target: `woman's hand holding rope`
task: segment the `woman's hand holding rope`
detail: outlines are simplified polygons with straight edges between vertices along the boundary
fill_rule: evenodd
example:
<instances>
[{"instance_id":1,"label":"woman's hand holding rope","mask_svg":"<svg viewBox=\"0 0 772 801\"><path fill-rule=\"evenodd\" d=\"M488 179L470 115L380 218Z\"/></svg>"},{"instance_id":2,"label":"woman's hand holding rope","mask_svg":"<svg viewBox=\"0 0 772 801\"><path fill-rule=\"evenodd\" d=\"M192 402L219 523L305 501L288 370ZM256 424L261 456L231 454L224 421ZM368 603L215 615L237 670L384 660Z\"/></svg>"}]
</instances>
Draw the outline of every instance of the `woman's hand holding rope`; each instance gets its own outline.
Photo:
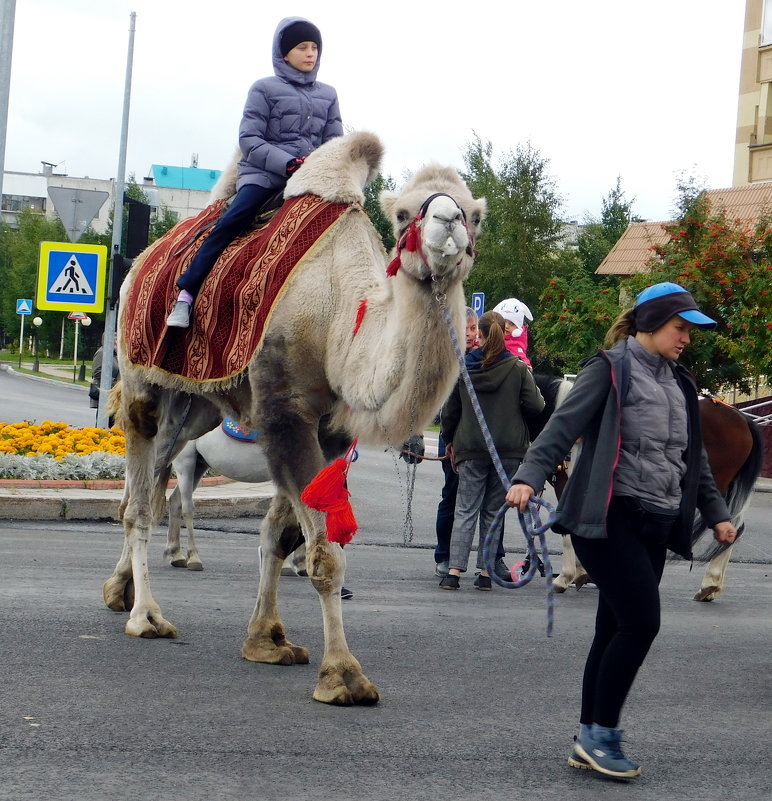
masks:
<instances>
[{"instance_id":1,"label":"woman's hand holding rope","mask_svg":"<svg viewBox=\"0 0 772 801\"><path fill-rule=\"evenodd\" d=\"M520 512L526 512L528 508L528 503L532 497L536 495L535 489L528 485L523 483L520 483L511 485L506 494L506 502L509 506L518 508Z\"/></svg>"}]
</instances>

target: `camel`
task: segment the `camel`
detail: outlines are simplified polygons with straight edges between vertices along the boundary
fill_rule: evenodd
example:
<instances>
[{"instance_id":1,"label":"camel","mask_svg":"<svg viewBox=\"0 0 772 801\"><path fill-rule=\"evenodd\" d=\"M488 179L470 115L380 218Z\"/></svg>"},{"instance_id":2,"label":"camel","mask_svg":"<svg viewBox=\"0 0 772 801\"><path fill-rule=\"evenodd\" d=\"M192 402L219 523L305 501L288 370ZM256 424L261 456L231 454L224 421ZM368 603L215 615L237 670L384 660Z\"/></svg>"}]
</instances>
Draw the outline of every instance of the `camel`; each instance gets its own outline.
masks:
<instances>
[{"instance_id":1,"label":"camel","mask_svg":"<svg viewBox=\"0 0 772 801\"><path fill-rule=\"evenodd\" d=\"M346 568L343 547L327 539L325 514L304 505L299 496L334 453L341 454L355 436L362 442L395 445L422 431L451 391L459 372L447 325L463 331L465 302L462 284L474 264L474 246L486 211L485 199L475 199L454 168L430 164L417 172L400 193L386 191L379 197L383 211L392 222L398 242L390 264L378 234L363 211L364 187L377 173L383 151L381 141L370 133L355 133L329 141L312 154L286 185L285 199L311 194L353 207L330 233L315 244L274 305L261 343L239 381L201 387L132 364L125 353L126 299L145 255L138 257L121 290L118 357L122 379L121 402L127 450L123 549L112 574L103 585L104 602L115 611L131 609L124 633L147 638L178 636L151 593L147 551L152 529L162 512L170 461L188 441L212 429L226 414L260 431L276 493L261 530L263 562L257 598L241 653L249 661L285 665L309 663L309 650L288 641L276 599L281 565L300 537L305 538L308 575L319 595L323 618L324 649L313 699L337 705L376 704L380 694L348 647L343 627L340 593ZM161 455L157 442L175 442L172 452Z\"/></svg>"}]
</instances>

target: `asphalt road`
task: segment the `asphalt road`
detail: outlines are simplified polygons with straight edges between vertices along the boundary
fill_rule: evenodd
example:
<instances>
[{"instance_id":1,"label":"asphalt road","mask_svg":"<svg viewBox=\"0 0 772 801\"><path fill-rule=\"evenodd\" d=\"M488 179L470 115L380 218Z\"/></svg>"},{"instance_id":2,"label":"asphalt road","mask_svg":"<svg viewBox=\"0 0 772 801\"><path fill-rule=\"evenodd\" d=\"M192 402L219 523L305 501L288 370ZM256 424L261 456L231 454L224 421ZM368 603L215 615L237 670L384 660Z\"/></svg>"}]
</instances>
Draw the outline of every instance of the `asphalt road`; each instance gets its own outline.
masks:
<instances>
[{"instance_id":1,"label":"asphalt road","mask_svg":"<svg viewBox=\"0 0 772 801\"><path fill-rule=\"evenodd\" d=\"M0 368L0 422L23 422L41 423L45 420L66 423L72 427L95 426L96 410L90 408L87 388L77 385L55 380L32 377L10 370Z\"/></svg>"},{"instance_id":2,"label":"asphalt road","mask_svg":"<svg viewBox=\"0 0 772 801\"><path fill-rule=\"evenodd\" d=\"M180 628L179 640L138 640L122 634L125 617L103 607L100 589L118 556L121 533L116 525L33 524L0 526L0 662L3 678L0 693L0 799L181 799L500 799L679 799L767 799L772 791L768 759L770 724L769 672L772 601L768 564L733 564L731 590L711 605L692 602L686 589L693 579L684 563L668 566L663 584L663 628L629 700L623 723L629 734L628 752L643 763L643 776L629 787L568 767L565 762L576 721L582 661L590 640L596 594L587 589L557 597L555 637L545 637L544 581L516 590L444 592L426 569L425 550L358 543L346 548L355 598L343 604L348 641L369 676L381 688L382 700L375 708L333 708L310 699L323 648L319 605L309 581L283 578L281 607L291 639L312 649L310 665L279 668L242 661L240 647L255 598L257 562L255 534L202 530L206 569L201 574L162 567L162 538L151 541L154 593L168 619Z\"/></svg>"}]
</instances>

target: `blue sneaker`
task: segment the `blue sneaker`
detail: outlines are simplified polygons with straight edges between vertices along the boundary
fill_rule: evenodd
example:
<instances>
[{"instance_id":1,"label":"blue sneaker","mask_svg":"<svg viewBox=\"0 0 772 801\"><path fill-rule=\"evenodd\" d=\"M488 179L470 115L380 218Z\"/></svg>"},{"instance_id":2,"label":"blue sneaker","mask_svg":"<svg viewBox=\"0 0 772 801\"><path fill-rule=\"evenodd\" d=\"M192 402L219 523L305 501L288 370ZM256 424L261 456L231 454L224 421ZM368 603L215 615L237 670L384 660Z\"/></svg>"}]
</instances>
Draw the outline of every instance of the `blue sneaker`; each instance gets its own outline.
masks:
<instances>
[{"instance_id":1,"label":"blue sneaker","mask_svg":"<svg viewBox=\"0 0 772 801\"><path fill-rule=\"evenodd\" d=\"M606 775L618 778L631 778L639 775L641 770L639 765L625 756L621 749L621 730L599 726L594 723L591 732L585 736L581 736L575 741L574 748L575 753L587 762L595 770Z\"/></svg>"},{"instance_id":2,"label":"blue sneaker","mask_svg":"<svg viewBox=\"0 0 772 801\"><path fill-rule=\"evenodd\" d=\"M592 765L577 752L576 747L578 739L575 735L574 738L574 745L572 751L567 760L568 764L572 767L583 770L591 770L593 769Z\"/></svg>"}]
</instances>

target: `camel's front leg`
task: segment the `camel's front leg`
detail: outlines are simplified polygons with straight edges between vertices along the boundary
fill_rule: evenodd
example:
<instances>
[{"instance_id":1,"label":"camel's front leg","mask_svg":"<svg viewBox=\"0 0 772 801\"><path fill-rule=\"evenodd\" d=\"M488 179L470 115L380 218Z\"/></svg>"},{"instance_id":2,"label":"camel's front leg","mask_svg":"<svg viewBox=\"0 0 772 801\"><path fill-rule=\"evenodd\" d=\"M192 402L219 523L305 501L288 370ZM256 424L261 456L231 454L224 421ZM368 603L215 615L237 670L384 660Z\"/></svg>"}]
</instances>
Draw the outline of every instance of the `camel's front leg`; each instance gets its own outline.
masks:
<instances>
[{"instance_id":1,"label":"camel's front leg","mask_svg":"<svg viewBox=\"0 0 772 801\"><path fill-rule=\"evenodd\" d=\"M725 572L730 560L732 544L708 563L699 592L694 596L694 600L708 602L713 600L723 591Z\"/></svg>"},{"instance_id":2,"label":"camel's front leg","mask_svg":"<svg viewBox=\"0 0 772 801\"><path fill-rule=\"evenodd\" d=\"M360 664L350 651L346 641L342 620L341 591L345 569L345 556L340 545L327 542L326 532L322 531L307 539L307 569L312 582L319 594L323 614L325 641L325 650L319 673L319 680L313 694L314 699L321 702L340 705L363 704L376 704L379 699L379 690L364 674Z\"/></svg>"},{"instance_id":3,"label":"camel's front leg","mask_svg":"<svg viewBox=\"0 0 772 801\"><path fill-rule=\"evenodd\" d=\"M278 611L277 599L280 573L282 562L301 535L289 500L278 494L274 498L261 528L261 549L262 557L258 595L255 608L248 626L247 638L242 647L242 654L245 659L256 662L285 665L309 663L309 656L306 648L294 645L285 637L285 630Z\"/></svg>"}]
</instances>

